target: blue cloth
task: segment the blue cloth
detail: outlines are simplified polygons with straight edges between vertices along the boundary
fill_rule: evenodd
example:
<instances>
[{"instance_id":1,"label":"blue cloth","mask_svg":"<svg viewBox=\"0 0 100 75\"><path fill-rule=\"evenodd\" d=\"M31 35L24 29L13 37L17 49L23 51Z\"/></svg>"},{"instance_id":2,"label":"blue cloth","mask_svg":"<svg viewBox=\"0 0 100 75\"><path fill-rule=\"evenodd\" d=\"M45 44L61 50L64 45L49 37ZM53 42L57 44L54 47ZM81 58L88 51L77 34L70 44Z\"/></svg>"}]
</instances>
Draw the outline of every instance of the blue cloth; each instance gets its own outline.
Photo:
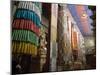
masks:
<instances>
[{"instance_id":1,"label":"blue cloth","mask_svg":"<svg viewBox=\"0 0 100 75\"><path fill-rule=\"evenodd\" d=\"M38 15L34 12L29 10L23 9L17 9L17 10L14 17L15 19L18 18L28 19L33 21L36 25L36 26L40 27L41 25L40 19Z\"/></svg>"}]
</instances>

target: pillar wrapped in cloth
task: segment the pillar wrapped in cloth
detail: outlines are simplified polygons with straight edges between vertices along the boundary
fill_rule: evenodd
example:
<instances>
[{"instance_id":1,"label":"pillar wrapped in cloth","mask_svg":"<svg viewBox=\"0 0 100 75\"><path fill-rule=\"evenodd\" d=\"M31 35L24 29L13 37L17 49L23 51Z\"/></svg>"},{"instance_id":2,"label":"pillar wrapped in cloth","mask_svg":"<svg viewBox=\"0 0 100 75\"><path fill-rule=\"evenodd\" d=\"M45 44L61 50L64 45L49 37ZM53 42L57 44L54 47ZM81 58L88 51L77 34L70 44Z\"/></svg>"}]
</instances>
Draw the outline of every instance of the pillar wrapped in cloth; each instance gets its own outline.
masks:
<instances>
[{"instance_id":1,"label":"pillar wrapped in cloth","mask_svg":"<svg viewBox=\"0 0 100 75\"><path fill-rule=\"evenodd\" d=\"M39 71L39 66L38 68L39 64L38 50L39 42L40 33L41 23L41 10L40 10L41 5L39 2L40 5L38 5L38 2L36 5L34 2L28 1L30 2L26 1L22 1L18 3L18 8L17 8L15 13L14 16L12 26L12 55L13 55L12 59L16 59L16 60L21 66L23 70L22 74L23 73L27 72L35 72Z\"/></svg>"}]
</instances>

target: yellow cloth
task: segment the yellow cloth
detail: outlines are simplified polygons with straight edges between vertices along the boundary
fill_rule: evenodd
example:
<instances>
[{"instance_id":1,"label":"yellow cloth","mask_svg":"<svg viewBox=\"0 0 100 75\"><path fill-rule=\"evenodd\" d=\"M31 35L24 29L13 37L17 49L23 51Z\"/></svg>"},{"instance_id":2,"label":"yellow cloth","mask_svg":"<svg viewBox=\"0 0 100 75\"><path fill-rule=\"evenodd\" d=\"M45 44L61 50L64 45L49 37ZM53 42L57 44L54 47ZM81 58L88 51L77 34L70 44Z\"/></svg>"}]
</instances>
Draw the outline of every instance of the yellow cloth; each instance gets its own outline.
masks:
<instances>
[{"instance_id":1,"label":"yellow cloth","mask_svg":"<svg viewBox=\"0 0 100 75\"><path fill-rule=\"evenodd\" d=\"M22 42L17 42L13 41L12 44L12 51L13 53L17 53L30 54L33 56L36 56L37 54L37 46L34 45L34 44Z\"/></svg>"}]
</instances>

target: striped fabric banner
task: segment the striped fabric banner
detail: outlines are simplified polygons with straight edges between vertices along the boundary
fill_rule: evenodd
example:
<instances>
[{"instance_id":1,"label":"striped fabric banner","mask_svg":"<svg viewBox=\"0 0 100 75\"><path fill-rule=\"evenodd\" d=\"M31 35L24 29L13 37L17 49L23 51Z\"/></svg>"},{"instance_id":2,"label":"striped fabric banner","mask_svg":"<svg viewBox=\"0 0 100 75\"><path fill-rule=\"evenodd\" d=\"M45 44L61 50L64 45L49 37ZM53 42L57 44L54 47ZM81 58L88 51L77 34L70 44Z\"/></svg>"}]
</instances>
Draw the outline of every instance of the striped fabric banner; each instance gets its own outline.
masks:
<instances>
[{"instance_id":1,"label":"striped fabric banner","mask_svg":"<svg viewBox=\"0 0 100 75\"><path fill-rule=\"evenodd\" d=\"M13 41L12 44L12 53L19 53L30 54L34 56L38 55L37 54L37 47L34 45L29 43L21 42L17 42Z\"/></svg>"},{"instance_id":2,"label":"striped fabric banner","mask_svg":"<svg viewBox=\"0 0 100 75\"><path fill-rule=\"evenodd\" d=\"M36 3L29 1L21 1L23 2L19 2L18 7L14 15L14 19L12 25L12 29L13 27L12 32L12 52L15 53L21 54L19 53L26 54L30 54L34 56L38 55L37 54L37 48L39 44L39 39L41 24L41 16L42 10L41 6L42 7L41 3Z\"/></svg>"},{"instance_id":3,"label":"striped fabric banner","mask_svg":"<svg viewBox=\"0 0 100 75\"><path fill-rule=\"evenodd\" d=\"M35 32L38 37L40 33L40 28L39 28L30 20L20 19L16 19L13 21L12 28L18 29L29 30L30 30L34 32L34 34Z\"/></svg>"},{"instance_id":4,"label":"striped fabric banner","mask_svg":"<svg viewBox=\"0 0 100 75\"><path fill-rule=\"evenodd\" d=\"M41 20L41 14L42 10L41 9L41 5L40 4L36 5L35 3L29 2L25 1L27 2L20 2L18 6L19 9L26 9L34 11L40 18Z\"/></svg>"},{"instance_id":5,"label":"striped fabric banner","mask_svg":"<svg viewBox=\"0 0 100 75\"><path fill-rule=\"evenodd\" d=\"M14 19L17 19L15 18L19 19L23 19L32 20L39 28L41 25L40 21L41 23L39 16L34 12L28 10L22 9L18 9L15 14Z\"/></svg>"},{"instance_id":6,"label":"striped fabric banner","mask_svg":"<svg viewBox=\"0 0 100 75\"><path fill-rule=\"evenodd\" d=\"M38 46L39 37L36 36L33 32L26 30L12 30L12 40L20 41L29 42L37 46Z\"/></svg>"}]
</instances>

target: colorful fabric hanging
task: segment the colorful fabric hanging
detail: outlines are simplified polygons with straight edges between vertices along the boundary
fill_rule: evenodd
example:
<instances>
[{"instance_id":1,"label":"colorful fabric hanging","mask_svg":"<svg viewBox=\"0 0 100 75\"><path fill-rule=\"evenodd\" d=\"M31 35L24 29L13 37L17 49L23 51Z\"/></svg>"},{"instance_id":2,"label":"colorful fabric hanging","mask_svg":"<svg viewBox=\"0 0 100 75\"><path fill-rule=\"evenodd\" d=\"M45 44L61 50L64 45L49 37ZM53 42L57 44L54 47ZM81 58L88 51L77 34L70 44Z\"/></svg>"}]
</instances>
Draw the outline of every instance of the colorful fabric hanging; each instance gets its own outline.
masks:
<instances>
[{"instance_id":1,"label":"colorful fabric hanging","mask_svg":"<svg viewBox=\"0 0 100 75\"><path fill-rule=\"evenodd\" d=\"M20 41L29 42L37 46L38 46L39 37L36 36L33 32L26 30L13 30L12 33L12 40Z\"/></svg>"},{"instance_id":2,"label":"colorful fabric hanging","mask_svg":"<svg viewBox=\"0 0 100 75\"><path fill-rule=\"evenodd\" d=\"M23 19L32 20L39 28L41 26L40 19L38 15L34 12L28 10L22 9L17 9L17 10L14 17L16 20L16 18L21 19L21 18Z\"/></svg>"},{"instance_id":3,"label":"colorful fabric hanging","mask_svg":"<svg viewBox=\"0 0 100 75\"><path fill-rule=\"evenodd\" d=\"M36 5L35 3L29 2L25 1L27 2L20 2L18 6L19 9L26 9L34 11L40 18L41 20L41 13L42 9L41 11L41 5Z\"/></svg>"},{"instance_id":4,"label":"colorful fabric hanging","mask_svg":"<svg viewBox=\"0 0 100 75\"><path fill-rule=\"evenodd\" d=\"M41 24L41 8L42 10L41 6L43 6L39 3L40 4L36 3L36 5L34 2L22 1L23 2L19 2L18 7L16 10L15 14L14 15L14 19L12 25L12 29L13 27L12 32L12 52L16 54L16 53L21 54L19 53L26 54L30 54L34 56L38 55L37 54L37 48L39 45L39 39Z\"/></svg>"},{"instance_id":5,"label":"colorful fabric hanging","mask_svg":"<svg viewBox=\"0 0 100 75\"><path fill-rule=\"evenodd\" d=\"M37 54L37 46L34 45L29 43L21 42L17 42L13 41L12 44L12 53L19 53L30 54L34 56L38 55Z\"/></svg>"},{"instance_id":6,"label":"colorful fabric hanging","mask_svg":"<svg viewBox=\"0 0 100 75\"><path fill-rule=\"evenodd\" d=\"M17 29L30 30L34 32L34 34L35 32L38 37L40 33L40 28L37 27L31 20L19 19L15 19L13 22L12 27L16 29Z\"/></svg>"}]
</instances>

